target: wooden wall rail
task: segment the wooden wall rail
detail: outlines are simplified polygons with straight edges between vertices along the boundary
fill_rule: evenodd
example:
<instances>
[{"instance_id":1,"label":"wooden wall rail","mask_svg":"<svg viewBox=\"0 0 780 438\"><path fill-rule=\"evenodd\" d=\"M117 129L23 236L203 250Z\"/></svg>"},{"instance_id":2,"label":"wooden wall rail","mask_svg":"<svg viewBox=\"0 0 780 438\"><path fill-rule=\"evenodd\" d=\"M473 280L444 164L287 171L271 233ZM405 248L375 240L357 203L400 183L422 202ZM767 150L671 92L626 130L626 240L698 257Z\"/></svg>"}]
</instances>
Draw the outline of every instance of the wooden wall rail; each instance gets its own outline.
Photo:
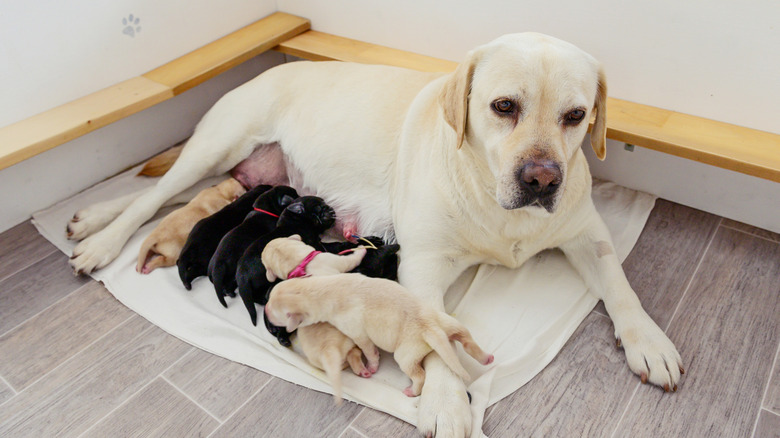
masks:
<instances>
[{"instance_id":1,"label":"wooden wall rail","mask_svg":"<svg viewBox=\"0 0 780 438\"><path fill-rule=\"evenodd\" d=\"M719 167L774 181L780 182L780 135L752 129L613 98L608 99L607 137L613 139ZM334 60L393 65L425 71L438 71L449 72L455 69L456 63L309 30L282 43L275 50L288 54L312 60Z\"/></svg>"},{"instance_id":2,"label":"wooden wall rail","mask_svg":"<svg viewBox=\"0 0 780 438\"><path fill-rule=\"evenodd\" d=\"M0 129L0 169L4 168L172 97L271 48L280 52L311 60L334 60L391 65L426 71L452 72L457 64L453 62L309 30L309 20L283 13L276 13L145 74ZM752 129L613 98L608 99L608 138L625 142L715 166L774 181L780 182L780 135Z\"/></svg>"},{"instance_id":3,"label":"wooden wall rail","mask_svg":"<svg viewBox=\"0 0 780 438\"><path fill-rule=\"evenodd\" d=\"M0 170L88 133L99 128L171 98L275 46L279 43L310 28L310 20L283 13L275 13L147 73L120 83L10 125L0 128Z\"/></svg>"}]
</instances>

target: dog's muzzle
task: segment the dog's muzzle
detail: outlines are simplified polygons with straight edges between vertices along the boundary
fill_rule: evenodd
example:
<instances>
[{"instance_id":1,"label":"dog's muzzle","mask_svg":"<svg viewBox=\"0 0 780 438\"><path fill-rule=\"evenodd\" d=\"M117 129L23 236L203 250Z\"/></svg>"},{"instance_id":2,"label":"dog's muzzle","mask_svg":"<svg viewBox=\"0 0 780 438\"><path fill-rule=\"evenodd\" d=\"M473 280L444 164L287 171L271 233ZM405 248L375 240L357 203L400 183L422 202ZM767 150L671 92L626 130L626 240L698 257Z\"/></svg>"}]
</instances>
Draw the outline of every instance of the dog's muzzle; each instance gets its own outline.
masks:
<instances>
[{"instance_id":1,"label":"dog's muzzle","mask_svg":"<svg viewBox=\"0 0 780 438\"><path fill-rule=\"evenodd\" d=\"M561 184L563 179L561 168L556 162L546 159L538 159L524 162L518 169L516 173L516 181L521 190L520 201L518 207L533 206L539 206L551 213L554 209L557 191Z\"/></svg>"}]
</instances>

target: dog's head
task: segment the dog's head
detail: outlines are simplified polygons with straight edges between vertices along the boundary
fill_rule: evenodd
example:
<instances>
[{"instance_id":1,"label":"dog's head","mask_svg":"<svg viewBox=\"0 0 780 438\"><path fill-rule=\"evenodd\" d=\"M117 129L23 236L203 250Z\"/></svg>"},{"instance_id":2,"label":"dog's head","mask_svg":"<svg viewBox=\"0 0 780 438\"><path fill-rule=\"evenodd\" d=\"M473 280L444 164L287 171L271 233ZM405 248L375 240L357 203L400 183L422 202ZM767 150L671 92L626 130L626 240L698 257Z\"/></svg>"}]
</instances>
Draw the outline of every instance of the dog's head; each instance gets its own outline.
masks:
<instances>
[{"instance_id":1,"label":"dog's head","mask_svg":"<svg viewBox=\"0 0 780 438\"><path fill-rule=\"evenodd\" d=\"M298 194L293 188L286 186L276 186L264 192L254 201L253 206L254 208L261 209L276 215L280 215L282 211L298 198Z\"/></svg>"},{"instance_id":2,"label":"dog's head","mask_svg":"<svg viewBox=\"0 0 780 438\"><path fill-rule=\"evenodd\" d=\"M302 304L304 304L305 300L301 293L296 289L294 280L288 280L277 284L271 289L268 301L265 305L264 311L269 322L275 326L281 327L285 327L288 333L297 329L305 320L307 315Z\"/></svg>"},{"instance_id":3,"label":"dog's head","mask_svg":"<svg viewBox=\"0 0 780 438\"><path fill-rule=\"evenodd\" d=\"M471 152L483 158L495 179L497 202L505 209L531 208L553 213L566 185L567 167L583 141L591 118L596 115L590 143L600 160L605 158L606 110L606 81L599 63L590 55L570 44L545 35L533 33L505 35L470 52L467 58L447 80L439 96L443 117L456 133L455 148L472 148Z\"/></svg>"},{"instance_id":4,"label":"dog's head","mask_svg":"<svg viewBox=\"0 0 780 438\"><path fill-rule=\"evenodd\" d=\"M302 230L306 229L310 229L315 231L319 234L323 233L334 225L336 218L335 211L325 203L323 199L316 196L304 196L297 199L285 208L280 217L277 226L290 226L298 228Z\"/></svg>"},{"instance_id":5,"label":"dog's head","mask_svg":"<svg viewBox=\"0 0 780 438\"><path fill-rule=\"evenodd\" d=\"M300 261L295 258L301 248L305 248L313 252L314 248L303 243L300 235L295 234L288 237L273 239L266 245L261 254L261 260L266 269L266 277L269 282L274 282L279 278L285 279L291 270L295 268Z\"/></svg>"}]
</instances>

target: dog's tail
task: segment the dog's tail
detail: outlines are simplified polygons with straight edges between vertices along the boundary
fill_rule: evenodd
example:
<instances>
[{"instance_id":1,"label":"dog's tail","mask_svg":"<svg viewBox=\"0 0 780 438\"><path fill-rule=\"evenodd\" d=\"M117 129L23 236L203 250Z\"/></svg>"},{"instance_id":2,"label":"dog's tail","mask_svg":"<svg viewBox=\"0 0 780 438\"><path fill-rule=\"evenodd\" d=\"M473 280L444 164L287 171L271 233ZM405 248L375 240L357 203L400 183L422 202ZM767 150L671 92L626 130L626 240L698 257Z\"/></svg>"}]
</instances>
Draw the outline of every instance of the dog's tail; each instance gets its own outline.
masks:
<instances>
[{"instance_id":1,"label":"dog's tail","mask_svg":"<svg viewBox=\"0 0 780 438\"><path fill-rule=\"evenodd\" d=\"M470 382L471 378L469 374L462 365L455 353L454 349L444 331L435 326L430 326L425 329L423 333L423 338L442 359L448 367L466 383Z\"/></svg>"},{"instance_id":2,"label":"dog's tail","mask_svg":"<svg viewBox=\"0 0 780 438\"><path fill-rule=\"evenodd\" d=\"M457 320L451 316L445 313L439 313L439 321L440 325L446 334L449 340L460 342L467 353L480 363L484 365L488 365L494 361L494 356L483 351L473 338L467 328Z\"/></svg>"},{"instance_id":3,"label":"dog's tail","mask_svg":"<svg viewBox=\"0 0 780 438\"><path fill-rule=\"evenodd\" d=\"M184 146L183 142L172 147L153 157L146 162L144 166L138 174L138 176L142 176L155 177L164 175L172 166L180 154Z\"/></svg>"},{"instance_id":4,"label":"dog's tail","mask_svg":"<svg viewBox=\"0 0 780 438\"><path fill-rule=\"evenodd\" d=\"M344 359L341 355L337 347L323 349L321 361L323 368L330 382L333 389L334 402L336 405L340 405L342 401L341 376L341 372L343 368Z\"/></svg>"}]
</instances>

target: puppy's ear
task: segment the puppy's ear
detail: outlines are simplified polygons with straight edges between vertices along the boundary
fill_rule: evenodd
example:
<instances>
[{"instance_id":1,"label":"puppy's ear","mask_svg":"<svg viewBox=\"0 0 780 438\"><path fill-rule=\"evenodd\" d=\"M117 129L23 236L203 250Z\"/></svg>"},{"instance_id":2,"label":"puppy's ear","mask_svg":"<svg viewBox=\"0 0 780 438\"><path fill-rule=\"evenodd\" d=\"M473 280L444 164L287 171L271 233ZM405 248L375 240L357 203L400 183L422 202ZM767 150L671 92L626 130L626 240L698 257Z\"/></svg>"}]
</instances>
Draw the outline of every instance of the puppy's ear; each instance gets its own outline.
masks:
<instances>
[{"instance_id":1,"label":"puppy's ear","mask_svg":"<svg viewBox=\"0 0 780 438\"><path fill-rule=\"evenodd\" d=\"M281 207L285 207L289 205L296 199L288 195L284 195L280 200L280 205Z\"/></svg>"},{"instance_id":2,"label":"puppy's ear","mask_svg":"<svg viewBox=\"0 0 780 438\"><path fill-rule=\"evenodd\" d=\"M305 212L305 208L301 202L296 202L287 206L286 209L293 213L298 214L302 214Z\"/></svg>"},{"instance_id":3,"label":"puppy's ear","mask_svg":"<svg viewBox=\"0 0 780 438\"><path fill-rule=\"evenodd\" d=\"M443 110L444 120L455 130L457 137L456 147L460 148L464 139L467 125L469 96L475 68L478 60L478 55L472 51L450 76L445 83L439 96L439 103Z\"/></svg>"},{"instance_id":4,"label":"puppy's ear","mask_svg":"<svg viewBox=\"0 0 780 438\"><path fill-rule=\"evenodd\" d=\"M597 91L594 105L594 109L596 116L591 132L590 138L592 147L598 158L603 161L606 155L606 126L607 86L604 71L600 68L598 74L598 80Z\"/></svg>"},{"instance_id":5,"label":"puppy's ear","mask_svg":"<svg viewBox=\"0 0 780 438\"><path fill-rule=\"evenodd\" d=\"M301 236L297 234L292 234L294 235L289 236L290 239L298 241L302 241L302 237Z\"/></svg>"},{"instance_id":6,"label":"puppy's ear","mask_svg":"<svg viewBox=\"0 0 780 438\"><path fill-rule=\"evenodd\" d=\"M303 315L300 313L287 313L287 319L286 332L290 333L297 329L300 324L302 323L303 319Z\"/></svg>"},{"instance_id":7,"label":"puppy's ear","mask_svg":"<svg viewBox=\"0 0 780 438\"><path fill-rule=\"evenodd\" d=\"M268 281L273 283L274 282L276 281L277 277L274 272L270 269L266 269L266 277Z\"/></svg>"}]
</instances>

